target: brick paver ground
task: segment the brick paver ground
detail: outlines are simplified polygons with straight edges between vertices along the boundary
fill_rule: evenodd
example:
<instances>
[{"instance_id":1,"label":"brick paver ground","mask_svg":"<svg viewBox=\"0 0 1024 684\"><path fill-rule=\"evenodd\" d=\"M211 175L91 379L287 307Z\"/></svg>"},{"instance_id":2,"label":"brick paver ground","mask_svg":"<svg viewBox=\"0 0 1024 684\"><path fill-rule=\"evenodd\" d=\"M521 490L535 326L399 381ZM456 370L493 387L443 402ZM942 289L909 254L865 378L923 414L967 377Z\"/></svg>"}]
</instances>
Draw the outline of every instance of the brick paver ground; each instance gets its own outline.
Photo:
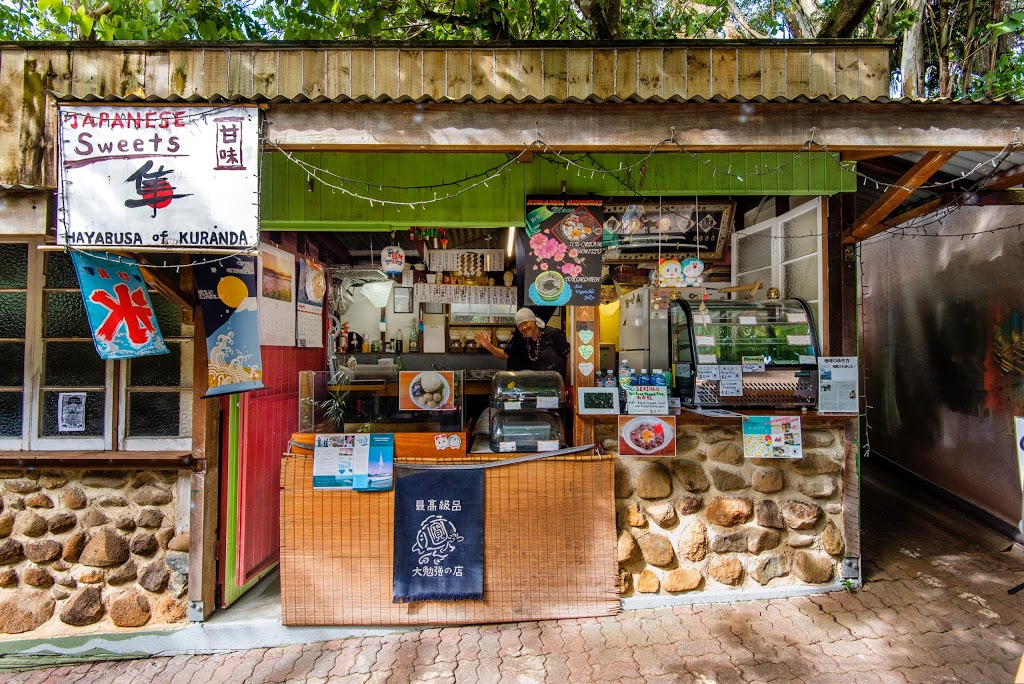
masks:
<instances>
[{"instance_id":1,"label":"brick paver ground","mask_svg":"<svg viewBox=\"0 0 1024 684\"><path fill-rule=\"evenodd\" d=\"M217 654L89 664L2 675L0 681L23 684L113 682L217 684L414 682L567 683L577 682L656 683L694 682L837 683L1013 682L1024 645L1024 592L1010 596L1006 589L1024 581L1024 552L919 492L908 488L866 463L864 491L864 587L852 593L840 592L805 598L688 606L624 612L615 617L432 629L385 636Z\"/></svg>"}]
</instances>

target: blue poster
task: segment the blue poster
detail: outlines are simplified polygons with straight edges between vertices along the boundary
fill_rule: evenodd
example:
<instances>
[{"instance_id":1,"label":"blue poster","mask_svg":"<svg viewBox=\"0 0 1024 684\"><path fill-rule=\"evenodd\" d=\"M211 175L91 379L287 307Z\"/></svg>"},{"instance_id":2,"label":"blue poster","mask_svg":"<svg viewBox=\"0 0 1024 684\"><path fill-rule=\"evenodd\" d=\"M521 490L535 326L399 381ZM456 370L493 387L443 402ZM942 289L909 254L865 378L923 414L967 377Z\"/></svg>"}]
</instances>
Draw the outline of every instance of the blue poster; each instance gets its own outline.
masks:
<instances>
[{"instance_id":1,"label":"blue poster","mask_svg":"<svg viewBox=\"0 0 1024 684\"><path fill-rule=\"evenodd\" d=\"M135 260L101 253L95 255L74 251L72 256L96 350L103 360L117 360L169 353L168 348L160 332L147 288Z\"/></svg>"},{"instance_id":2,"label":"blue poster","mask_svg":"<svg viewBox=\"0 0 1024 684\"><path fill-rule=\"evenodd\" d=\"M196 263L193 268L206 336L208 361L208 388L206 397L248 391L263 388L256 281L256 266L254 257L235 256L227 259L204 264Z\"/></svg>"},{"instance_id":3,"label":"blue poster","mask_svg":"<svg viewBox=\"0 0 1024 684\"><path fill-rule=\"evenodd\" d=\"M357 449L354 455L354 464L353 489L357 491L389 491L393 484L394 433L372 433L368 435L357 435ZM358 447L358 437L368 437L368 449L364 458Z\"/></svg>"}]
</instances>

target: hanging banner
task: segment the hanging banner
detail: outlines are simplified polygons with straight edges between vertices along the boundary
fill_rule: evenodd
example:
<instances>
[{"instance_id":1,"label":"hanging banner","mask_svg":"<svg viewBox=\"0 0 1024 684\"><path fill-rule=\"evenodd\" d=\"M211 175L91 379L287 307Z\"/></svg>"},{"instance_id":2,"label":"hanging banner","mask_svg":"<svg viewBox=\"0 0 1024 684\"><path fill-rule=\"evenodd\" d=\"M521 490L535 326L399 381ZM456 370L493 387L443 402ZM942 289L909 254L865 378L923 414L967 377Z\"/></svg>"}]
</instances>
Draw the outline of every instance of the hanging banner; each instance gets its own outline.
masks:
<instances>
[{"instance_id":1,"label":"hanging banner","mask_svg":"<svg viewBox=\"0 0 1024 684\"><path fill-rule=\"evenodd\" d=\"M258 109L254 107L123 106L74 106L59 107L60 125L57 244L87 247L104 246L252 248L258 243Z\"/></svg>"},{"instance_id":2,"label":"hanging banner","mask_svg":"<svg viewBox=\"0 0 1024 684\"><path fill-rule=\"evenodd\" d=\"M96 350L103 360L116 360L169 353L168 349L160 332L147 288L135 260L101 253L93 255L74 251L72 256Z\"/></svg>"},{"instance_id":3,"label":"hanging banner","mask_svg":"<svg viewBox=\"0 0 1024 684\"><path fill-rule=\"evenodd\" d=\"M326 292L326 278L323 266L308 258L299 258L299 265L297 315L297 346L319 348L323 346L323 303Z\"/></svg>"},{"instance_id":4,"label":"hanging banner","mask_svg":"<svg viewBox=\"0 0 1024 684\"><path fill-rule=\"evenodd\" d=\"M261 242L259 260L259 283L260 341L262 345L296 347L296 302L295 257L290 253Z\"/></svg>"},{"instance_id":5,"label":"hanging banner","mask_svg":"<svg viewBox=\"0 0 1024 684\"><path fill-rule=\"evenodd\" d=\"M214 396L264 388L259 336L259 315L256 291L256 265L254 257L238 256L206 264L195 263L193 269L206 337L208 360L208 388L206 396Z\"/></svg>"},{"instance_id":6,"label":"hanging banner","mask_svg":"<svg viewBox=\"0 0 1024 684\"><path fill-rule=\"evenodd\" d=\"M526 201L526 230L515 232L520 244L517 254L525 254L525 263L520 266L525 271L526 302L544 306L579 305L597 305L599 301L603 246L602 245L603 199L592 197L560 197L528 197Z\"/></svg>"},{"instance_id":7,"label":"hanging banner","mask_svg":"<svg viewBox=\"0 0 1024 684\"><path fill-rule=\"evenodd\" d=\"M483 600L484 474L483 469L465 470L414 470L396 467L394 514L393 602Z\"/></svg>"}]
</instances>

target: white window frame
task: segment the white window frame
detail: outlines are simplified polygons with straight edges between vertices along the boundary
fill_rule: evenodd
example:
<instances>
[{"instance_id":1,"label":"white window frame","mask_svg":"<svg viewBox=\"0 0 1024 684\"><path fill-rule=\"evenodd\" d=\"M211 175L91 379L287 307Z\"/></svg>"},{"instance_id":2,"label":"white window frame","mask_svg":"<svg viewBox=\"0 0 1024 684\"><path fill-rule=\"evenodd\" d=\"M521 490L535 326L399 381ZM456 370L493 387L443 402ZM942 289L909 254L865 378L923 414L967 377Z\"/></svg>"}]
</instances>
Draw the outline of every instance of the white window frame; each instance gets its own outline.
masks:
<instances>
[{"instance_id":1,"label":"white window frame","mask_svg":"<svg viewBox=\"0 0 1024 684\"><path fill-rule=\"evenodd\" d=\"M826 275L823 270L826 213L825 198L818 197L776 217L760 222L741 231L734 232L732 238L732 282L737 285L740 277L769 267L764 265L750 271L738 271L739 257L745 240L767 230L771 238L770 250L770 282L765 283L765 287L778 287L783 298L790 296L785 290L783 279L783 267L803 260L815 259L816 263L817 283L817 295L815 300L808 300L809 305L817 305L816 329L819 348L823 354L827 344L823 335L827 313L825 309L824 284ZM792 259L783 261L784 224L800 216L812 212L816 214L815 223L819 228L814 252Z\"/></svg>"},{"instance_id":2,"label":"white window frame","mask_svg":"<svg viewBox=\"0 0 1024 684\"><path fill-rule=\"evenodd\" d=\"M0 437L0 450L17 450L26 451L41 450L58 451L127 450L131 451L192 450L192 436L175 438L127 438L127 387L128 361L106 361L104 379L104 427L102 436L76 437L72 435L40 437L42 415L43 375L43 316L45 276L44 272L45 254L39 247L44 244L42 237L26 236L1 236L0 243L28 244L24 381L21 437ZM182 378L191 380L194 344L190 333L192 326L184 326L181 338L172 338L183 343L181 367ZM185 388L179 388L184 401L191 401L191 393ZM117 404L115 425L115 399Z\"/></svg>"}]
</instances>

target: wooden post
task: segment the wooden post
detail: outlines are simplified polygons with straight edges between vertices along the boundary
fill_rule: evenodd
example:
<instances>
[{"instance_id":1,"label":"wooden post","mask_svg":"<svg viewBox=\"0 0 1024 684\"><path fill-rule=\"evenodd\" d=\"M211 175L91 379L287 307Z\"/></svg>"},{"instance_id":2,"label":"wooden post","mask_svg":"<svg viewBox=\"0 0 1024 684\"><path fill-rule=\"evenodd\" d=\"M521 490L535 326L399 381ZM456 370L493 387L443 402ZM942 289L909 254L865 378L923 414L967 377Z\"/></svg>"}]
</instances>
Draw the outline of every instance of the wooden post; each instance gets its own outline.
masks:
<instances>
[{"instance_id":1,"label":"wooden post","mask_svg":"<svg viewBox=\"0 0 1024 684\"><path fill-rule=\"evenodd\" d=\"M571 369L568 375L574 392L577 387L590 387L595 385L595 376L598 365L598 351L600 347L600 318L597 306L567 307L570 314L569 335ZM592 416L579 414L575 396L570 399L576 407L573 423L573 444L578 445L592 443L594 439L594 420Z\"/></svg>"},{"instance_id":2,"label":"wooden post","mask_svg":"<svg viewBox=\"0 0 1024 684\"><path fill-rule=\"evenodd\" d=\"M823 354L834 356L854 356L857 352L858 313L856 248L852 245L844 245L842 236L854 220L856 193L842 193L831 196L828 201L827 211L826 272L827 328Z\"/></svg>"},{"instance_id":3,"label":"wooden post","mask_svg":"<svg viewBox=\"0 0 1024 684\"><path fill-rule=\"evenodd\" d=\"M208 389L208 379L206 337L201 312L197 306L194 317L192 431L193 457L197 464L191 478L190 546L188 599L190 621L203 621L215 610L217 530L219 507L218 497L219 481L219 402L214 399L202 399Z\"/></svg>"}]
</instances>

